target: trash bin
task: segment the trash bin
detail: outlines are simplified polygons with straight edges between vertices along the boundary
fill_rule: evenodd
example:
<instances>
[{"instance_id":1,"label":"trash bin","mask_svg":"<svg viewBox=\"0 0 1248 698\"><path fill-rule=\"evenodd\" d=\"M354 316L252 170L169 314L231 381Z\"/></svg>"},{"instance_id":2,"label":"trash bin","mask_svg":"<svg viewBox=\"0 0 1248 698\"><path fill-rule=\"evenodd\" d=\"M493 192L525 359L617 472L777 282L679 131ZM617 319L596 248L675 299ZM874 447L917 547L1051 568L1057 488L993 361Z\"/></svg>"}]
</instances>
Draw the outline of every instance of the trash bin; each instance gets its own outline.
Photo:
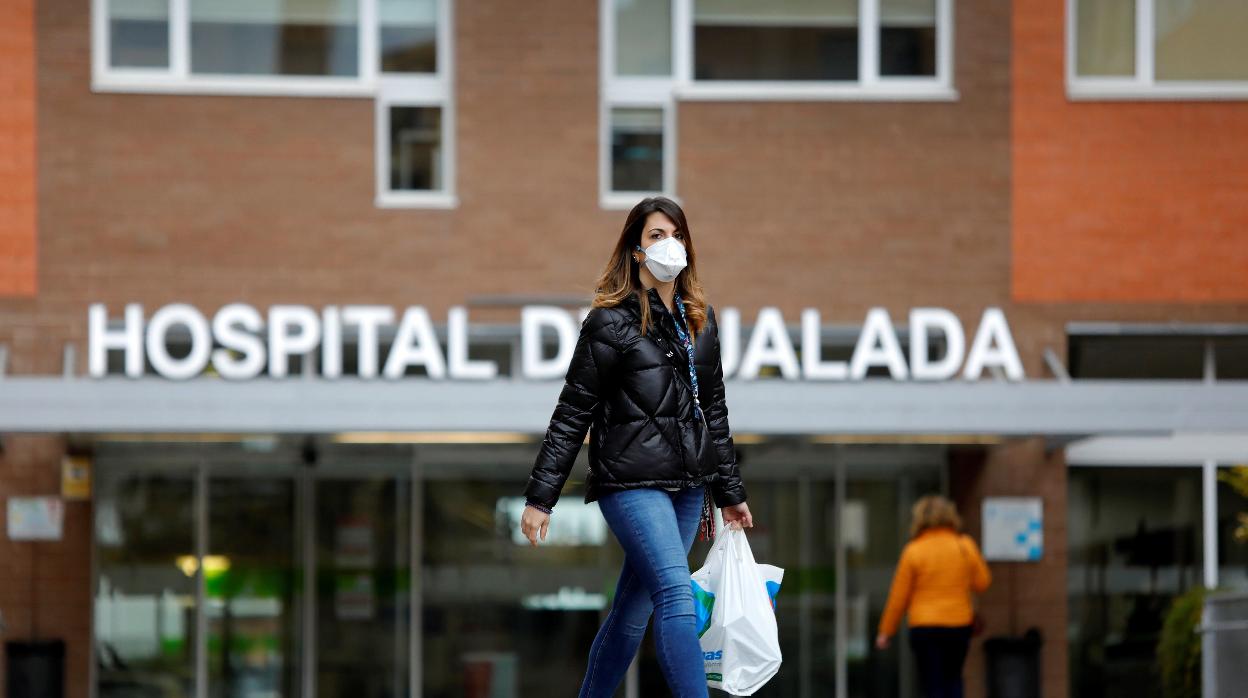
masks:
<instances>
[{"instance_id":1,"label":"trash bin","mask_svg":"<svg viewBox=\"0 0 1248 698\"><path fill-rule=\"evenodd\" d=\"M987 662L987 698L1037 698L1041 695L1040 684L1040 648L1043 640L1038 629L1032 627L1020 637L1000 636L986 639L983 644Z\"/></svg>"},{"instance_id":2,"label":"trash bin","mask_svg":"<svg viewBox=\"0 0 1248 698\"><path fill-rule=\"evenodd\" d=\"M35 698L64 698L63 684L65 648L64 641L58 639L41 641L6 641L5 646L7 669L7 695L12 697Z\"/></svg>"}]
</instances>

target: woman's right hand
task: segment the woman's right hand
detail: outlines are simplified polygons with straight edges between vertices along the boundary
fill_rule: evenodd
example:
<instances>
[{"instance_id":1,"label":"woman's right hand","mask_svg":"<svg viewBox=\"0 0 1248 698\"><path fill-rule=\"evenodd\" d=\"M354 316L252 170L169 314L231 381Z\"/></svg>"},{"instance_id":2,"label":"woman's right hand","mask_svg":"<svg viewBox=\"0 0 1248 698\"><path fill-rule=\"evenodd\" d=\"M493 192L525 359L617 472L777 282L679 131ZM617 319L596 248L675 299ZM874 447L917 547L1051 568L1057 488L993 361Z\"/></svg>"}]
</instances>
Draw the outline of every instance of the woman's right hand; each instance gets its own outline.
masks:
<instances>
[{"instance_id":1,"label":"woman's right hand","mask_svg":"<svg viewBox=\"0 0 1248 698\"><path fill-rule=\"evenodd\" d=\"M531 506L525 505L520 524L523 535L530 540L531 545L536 546L539 532L541 540L545 540L549 523L550 515Z\"/></svg>"},{"instance_id":2,"label":"woman's right hand","mask_svg":"<svg viewBox=\"0 0 1248 698\"><path fill-rule=\"evenodd\" d=\"M737 523L738 528L753 527L752 517L746 502L721 508L721 514L725 524L730 524Z\"/></svg>"}]
</instances>

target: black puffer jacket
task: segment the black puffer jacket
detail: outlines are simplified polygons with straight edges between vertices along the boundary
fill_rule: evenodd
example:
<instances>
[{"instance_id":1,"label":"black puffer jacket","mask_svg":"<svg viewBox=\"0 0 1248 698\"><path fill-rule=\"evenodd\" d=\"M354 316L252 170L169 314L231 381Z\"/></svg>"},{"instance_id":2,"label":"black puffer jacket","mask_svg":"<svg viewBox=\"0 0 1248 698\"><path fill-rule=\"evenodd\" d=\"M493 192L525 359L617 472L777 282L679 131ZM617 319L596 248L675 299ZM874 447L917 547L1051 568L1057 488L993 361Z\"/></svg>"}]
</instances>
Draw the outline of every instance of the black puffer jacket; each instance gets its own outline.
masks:
<instances>
[{"instance_id":1,"label":"black puffer jacket","mask_svg":"<svg viewBox=\"0 0 1248 698\"><path fill-rule=\"evenodd\" d=\"M704 419L696 416L686 353L675 330L680 314L668 312L655 288L649 288L651 325L646 336L640 332L640 305L636 292L614 308L592 308L583 322L565 382L524 492L528 500L554 507L588 431L590 435L585 503L595 501L603 492L641 487L690 487L709 482L715 506L724 507L746 501L746 491L740 477L726 404L717 325L713 307L708 307L706 324L694 343L694 358Z\"/></svg>"}]
</instances>

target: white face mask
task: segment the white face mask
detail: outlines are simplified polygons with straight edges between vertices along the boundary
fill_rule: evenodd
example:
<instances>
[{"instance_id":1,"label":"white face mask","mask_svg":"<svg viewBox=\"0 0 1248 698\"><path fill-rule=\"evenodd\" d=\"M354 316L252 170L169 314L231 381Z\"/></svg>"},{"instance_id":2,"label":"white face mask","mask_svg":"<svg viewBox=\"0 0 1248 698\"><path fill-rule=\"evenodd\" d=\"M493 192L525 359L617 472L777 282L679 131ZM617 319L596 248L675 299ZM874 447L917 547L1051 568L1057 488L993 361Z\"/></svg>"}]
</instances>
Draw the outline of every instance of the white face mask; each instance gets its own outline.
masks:
<instances>
[{"instance_id":1,"label":"white face mask","mask_svg":"<svg viewBox=\"0 0 1248 698\"><path fill-rule=\"evenodd\" d=\"M672 281L687 264L685 247L680 241L673 237L667 237L653 244L643 250L639 244L636 249L645 253L645 264L657 279L664 282Z\"/></svg>"}]
</instances>

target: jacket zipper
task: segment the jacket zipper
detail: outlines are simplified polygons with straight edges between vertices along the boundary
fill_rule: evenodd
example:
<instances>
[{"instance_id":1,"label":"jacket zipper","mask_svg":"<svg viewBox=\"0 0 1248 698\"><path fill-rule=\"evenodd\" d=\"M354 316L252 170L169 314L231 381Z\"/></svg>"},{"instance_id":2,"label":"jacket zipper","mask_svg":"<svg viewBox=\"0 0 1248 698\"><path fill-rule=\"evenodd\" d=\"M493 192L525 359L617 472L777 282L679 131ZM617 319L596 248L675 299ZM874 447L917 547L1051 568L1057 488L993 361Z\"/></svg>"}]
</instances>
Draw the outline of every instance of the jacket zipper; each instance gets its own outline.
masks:
<instances>
[{"instance_id":1,"label":"jacket zipper","mask_svg":"<svg viewBox=\"0 0 1248 698\"><path fill-rule=\"evenodd\" d=\"M699 416L706 430L706 437L713 440L709 426L699 398L695 396L695 411ZM694 395L691 381L684 378L683 373L691 367L687 367L676 372L679 376L678 380L685 384L688 389L690 395ZM686 457L682 439L681 443L682 457L682 463ZM684 360L689 360L686 352ZM676 318L672 317L673 326ZM691 369L696 371L696 364ZM672 343L669 336L668 343ZM684 347L680 346L682 352Z\"/></svg>"}]
</instances>

